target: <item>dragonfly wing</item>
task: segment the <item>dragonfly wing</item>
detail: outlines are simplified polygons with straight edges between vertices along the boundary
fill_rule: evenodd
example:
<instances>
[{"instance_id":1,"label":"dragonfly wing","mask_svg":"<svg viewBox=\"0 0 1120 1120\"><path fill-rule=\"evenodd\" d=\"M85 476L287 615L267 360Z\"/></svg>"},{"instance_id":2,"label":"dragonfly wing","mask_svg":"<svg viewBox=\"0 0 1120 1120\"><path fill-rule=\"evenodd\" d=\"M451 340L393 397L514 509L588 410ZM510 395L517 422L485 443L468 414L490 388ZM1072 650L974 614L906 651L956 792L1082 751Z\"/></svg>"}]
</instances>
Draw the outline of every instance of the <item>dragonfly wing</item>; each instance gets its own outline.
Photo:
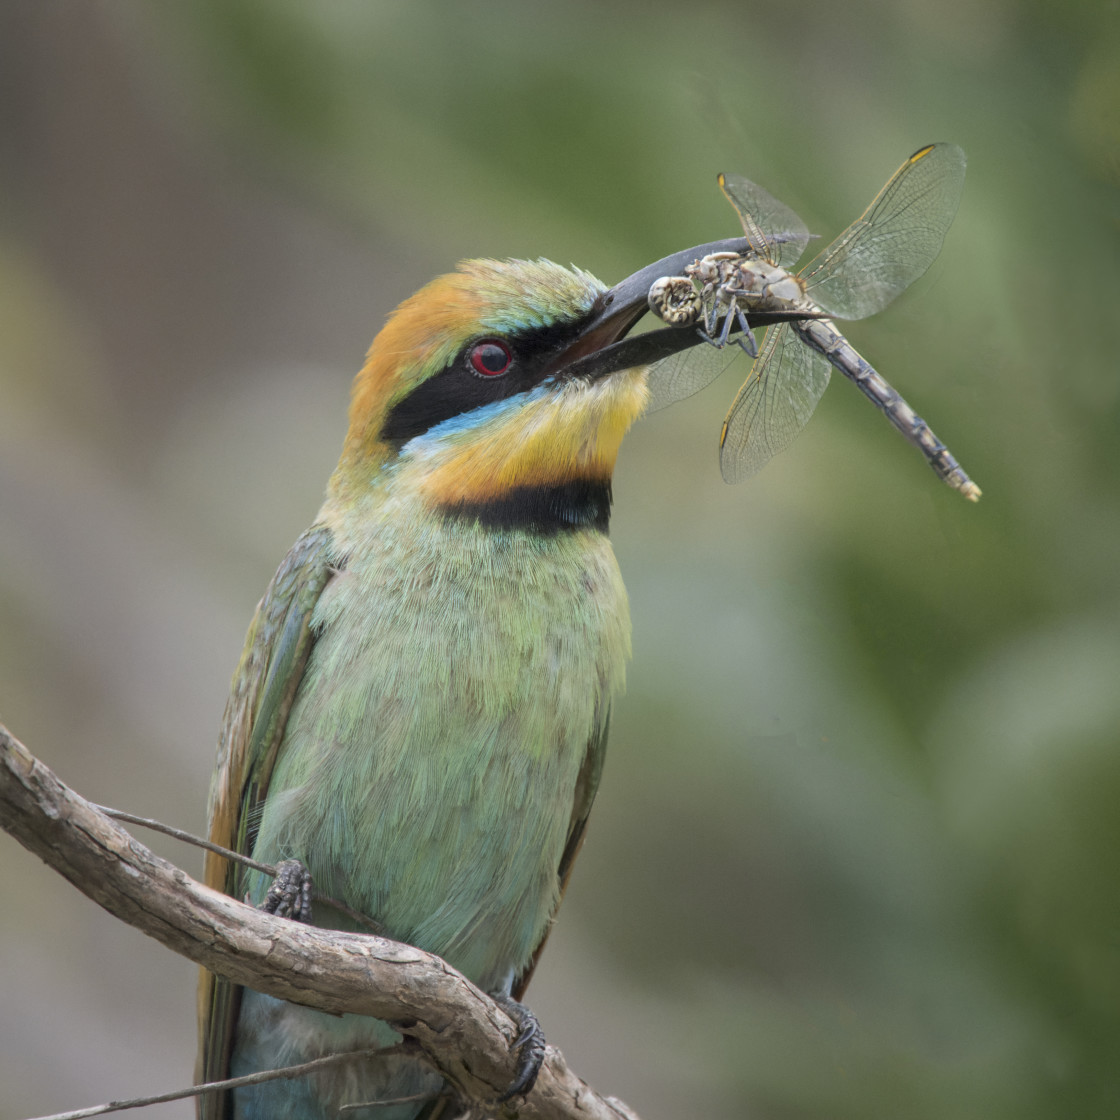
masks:
<instances>
[{"instance_id":1,"label":"dragonfly wing","mask_svg":"<svg viewBox=\"0 0 1120 1120\"><path fill-rule=\"evenodd\" d=\"M831 367L826 359L802 343L787 324L769 328L763 347L747 381L740 389L726 417L720 443L720 460L723 477L729 483L742 481L756 473L774 456L786 448L806 425L829 382Z\"/></svg>"},{"instance_id":2,"label":"dragonfly wing","mask_svg":"<svg viewBox=\"0 0 1120 1120\"><path fill-rule=\"evenodd\" d=\"M862 215L800 273L807 295L825 311L844 319L861 319L881 310L926 271L936 257L957 210L963 184L966 160L963 151L954 144L933 144L917 151L899 168Z\"/></svg>"},{"instance_id":3,"label":"dragonfly wing","mask_svg":"<svg viewBox=\"0 0 1120 1120\"><path fill-rule=\"evenodd\" d=\"M649 400L646 413L653 412L691 396L717 379L729 366L740 351L739 346L729 345L719 348L704 342L697 336L697 345L670 355L651 364L648 372Z\"/></svg>"},{"instance_id":4,"label":"dragonfly wing","mask_svg":"<svg viewBox=\"0 0 1120 1120\"><path fill-rule=\"evenodd\" d=\"M800 258L810 237L807 227L795 212L760 187L744 177L732 174L721 174L718 180L722 191L739 216L754 256L788 268Z\"/></svg>"}]
</instances>

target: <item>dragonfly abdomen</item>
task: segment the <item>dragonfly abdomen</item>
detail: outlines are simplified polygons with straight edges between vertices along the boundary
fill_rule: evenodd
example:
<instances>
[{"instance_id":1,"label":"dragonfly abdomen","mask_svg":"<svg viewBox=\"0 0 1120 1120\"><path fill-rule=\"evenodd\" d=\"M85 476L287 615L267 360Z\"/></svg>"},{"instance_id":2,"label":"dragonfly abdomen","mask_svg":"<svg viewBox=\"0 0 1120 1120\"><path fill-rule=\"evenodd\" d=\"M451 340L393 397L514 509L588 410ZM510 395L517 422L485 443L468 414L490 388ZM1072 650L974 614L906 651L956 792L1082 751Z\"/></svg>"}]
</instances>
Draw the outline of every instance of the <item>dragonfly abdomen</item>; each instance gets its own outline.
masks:
<instances>
[{"instance_id":1,"label":"dragonfly abdomen","mask_svg":"<svg viewBox=\"0 0 1120 1120\"><path fill-rule=\"evenodd\" d=\"M946 447L896 390L858 353L829 320L802 320L790 324L806 344L819 353L852 382L881 410L904 437L921 451L937 475L971 501L978 501L982 491L969 477Z\"/></svg>"}]
</instances>

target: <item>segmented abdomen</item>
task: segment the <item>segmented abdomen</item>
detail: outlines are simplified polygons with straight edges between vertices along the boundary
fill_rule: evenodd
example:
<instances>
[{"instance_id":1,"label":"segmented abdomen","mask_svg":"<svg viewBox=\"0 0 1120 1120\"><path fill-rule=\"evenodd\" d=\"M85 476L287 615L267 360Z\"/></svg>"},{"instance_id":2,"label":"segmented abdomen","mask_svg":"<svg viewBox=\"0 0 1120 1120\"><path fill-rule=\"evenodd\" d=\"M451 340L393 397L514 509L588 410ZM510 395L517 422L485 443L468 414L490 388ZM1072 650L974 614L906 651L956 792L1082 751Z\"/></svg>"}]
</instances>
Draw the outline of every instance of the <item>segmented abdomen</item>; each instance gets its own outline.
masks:
<instances>
[{"instance_id":1,"label":"segmented abdomen","mask_svg":"<svg viewBox=\"0 0 1120 1120\"><path fill-rule=\"evenodd\" d=\"M824 357L838 370L855 384L881 410L904 437L921 451L937 475L972 501L979 500L981 489L972 481L947 448L893 387L864 359L860 356L829 320L802 320L790 324L805 343Z\"/></svg>"}]
</instances>

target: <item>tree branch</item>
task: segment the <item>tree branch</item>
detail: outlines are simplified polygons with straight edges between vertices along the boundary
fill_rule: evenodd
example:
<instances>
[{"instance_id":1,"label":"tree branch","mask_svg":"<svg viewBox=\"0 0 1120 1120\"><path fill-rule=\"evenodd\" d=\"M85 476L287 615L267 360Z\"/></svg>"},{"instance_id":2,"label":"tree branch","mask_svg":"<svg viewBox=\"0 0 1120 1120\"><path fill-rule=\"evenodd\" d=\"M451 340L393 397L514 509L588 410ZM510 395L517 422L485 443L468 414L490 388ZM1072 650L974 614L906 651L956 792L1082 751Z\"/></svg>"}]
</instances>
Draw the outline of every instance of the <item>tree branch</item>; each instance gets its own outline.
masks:
<instances>
[{"instance_id":1,"label":"tree branch","mask_svg":"<svg viewBox=\"0 0 1120 1120\"><path fill-rule=\"evenodd\" d=\"M134 839L127 831L65 785L0 724L0 826L106 910L176 952L234 982L272 996L331 1013L353 1013L385 1020L418 1044L434 1065L482 1115L495 1111L494 1099L515 1075L509 1047L515 1031L512 1021L483 993L443 961L416 948L371 935L326 930L273 917L200 884ZM528 1120L637 1120L623 1103L599 1095L568 1069L559 1051L550 1046L535 1087L518 1111Z\"/></svg>"}]
</instances>

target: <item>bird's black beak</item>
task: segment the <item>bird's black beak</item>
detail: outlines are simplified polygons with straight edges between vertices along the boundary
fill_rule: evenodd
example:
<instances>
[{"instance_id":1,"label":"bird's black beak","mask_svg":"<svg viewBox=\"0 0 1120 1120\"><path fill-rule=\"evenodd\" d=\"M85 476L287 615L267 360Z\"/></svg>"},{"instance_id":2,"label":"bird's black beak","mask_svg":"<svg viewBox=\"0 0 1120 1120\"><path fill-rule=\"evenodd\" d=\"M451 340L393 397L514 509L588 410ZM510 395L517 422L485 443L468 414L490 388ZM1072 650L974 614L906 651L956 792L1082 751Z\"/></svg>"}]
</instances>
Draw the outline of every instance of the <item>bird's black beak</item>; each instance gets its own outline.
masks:
<instances>
[{"instance_id":1,"label":"bird's black beak","mask_svg":"<svg viewBox=\"0 0 1120 1120\"><path fill-rule=\"evenodd\" d=\"M563 379L597 380L617 371L651 363L693 346L704 344L695 325L662 328L631 337L625 337L648 310L648 293L652 284L661 277L682 275L687 266L709 254L723 252L748 253L750 246L746 238L731 238L700 245L672 254L640 270L601 294L593 306L590 318L575 341L566 347L553 364L552 371ZM752 328L807 316L790 312L749 313L747 317Z\"/></svg>"}]
</instances>

